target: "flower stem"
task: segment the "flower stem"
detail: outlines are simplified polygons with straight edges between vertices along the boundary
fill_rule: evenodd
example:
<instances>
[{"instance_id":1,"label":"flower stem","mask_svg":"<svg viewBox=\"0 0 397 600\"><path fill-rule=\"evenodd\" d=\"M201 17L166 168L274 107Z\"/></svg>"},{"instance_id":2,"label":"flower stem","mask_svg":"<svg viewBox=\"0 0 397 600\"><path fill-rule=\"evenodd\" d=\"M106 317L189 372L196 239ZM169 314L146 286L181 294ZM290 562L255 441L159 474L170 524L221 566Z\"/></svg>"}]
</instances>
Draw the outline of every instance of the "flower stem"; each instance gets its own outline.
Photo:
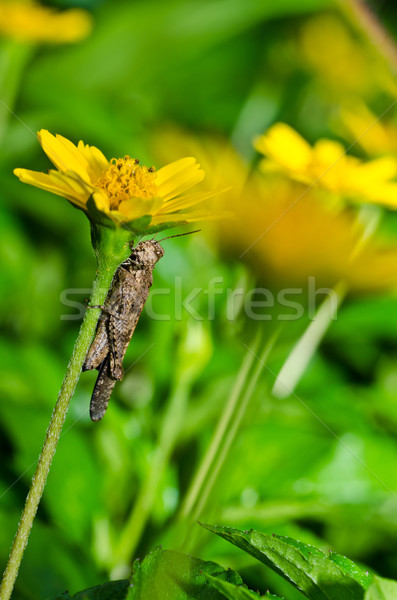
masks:
<instances>
[{"instance_id":1,"label":"flower stem","mask_svg":"<svg viewBox=\"0 0 397 600\"><path fill-rule=\"evenodd\" d=\"M90 309L86 312L60 392L47 431L46 436L27 498L13 543L9 558L0 588L0 600L8 600L11 596L22 558L45 485L70 402L80 375L83 363L97 324L99 309ZM99 266L94 283L90 301L91 305L102 305L105 299L115 271L120 261L117 257L109 261L98 261Z\"/></svg>"}]
</instances>

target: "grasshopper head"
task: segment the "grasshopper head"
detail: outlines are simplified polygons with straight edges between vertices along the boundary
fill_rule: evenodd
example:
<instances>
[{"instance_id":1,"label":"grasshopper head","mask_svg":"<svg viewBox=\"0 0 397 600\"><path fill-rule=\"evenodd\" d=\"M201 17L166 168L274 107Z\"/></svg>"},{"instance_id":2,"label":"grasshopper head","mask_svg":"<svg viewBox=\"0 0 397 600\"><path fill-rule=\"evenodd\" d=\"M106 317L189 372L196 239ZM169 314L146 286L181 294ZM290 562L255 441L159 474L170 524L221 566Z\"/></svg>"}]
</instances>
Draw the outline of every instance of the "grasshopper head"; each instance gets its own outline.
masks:
<instances>
[{"instance_id":1,"label":"grasshopper head","mask_svg":"<svg viewBox=\"0 0 397 600\"><path fill-rule=\"evenodd\" d=\"M135 249L135 253L139 256L139 260L147 266L152 265L154 266L158 261L158 260L164 256L164 250L160 244L160 243L154 240L147 240L139 243Z\"/></svg>"}]
</instances>

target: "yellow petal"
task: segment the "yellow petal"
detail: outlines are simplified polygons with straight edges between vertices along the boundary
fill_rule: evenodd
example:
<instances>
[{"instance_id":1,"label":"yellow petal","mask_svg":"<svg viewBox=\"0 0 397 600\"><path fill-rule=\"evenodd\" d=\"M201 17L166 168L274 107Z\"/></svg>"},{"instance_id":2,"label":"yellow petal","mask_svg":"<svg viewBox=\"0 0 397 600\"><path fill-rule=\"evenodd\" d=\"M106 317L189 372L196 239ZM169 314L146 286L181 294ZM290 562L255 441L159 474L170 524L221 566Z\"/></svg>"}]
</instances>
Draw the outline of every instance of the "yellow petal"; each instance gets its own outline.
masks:
<instances>
[{"instance_id":1,"label":"yellow petal","mask_svg":"<svg viewBox=\"0 0 397 600\"><path fill-rule=\"evenodd\" d=\"M131 198L127 200L122 202L121 202L118 208L118 212L124 215L130 219L128 220L133 220L145 215L151 215L158 211L158 209L162 206L163 202L161 198L152 198L148 199L140 198Z\"/></svg>"},{"instance_id":2,"label":"yellow petal","mask_svg":"<svg viewBox=\"0 0 397 600\"><path fill-rule=\"evenodd\" d=\"M89 195L82 187L79 191L71 185L69 180L66 176L61 177L59 173L55 171L51 171L47 174L23 169L15 169L14 173L21 181L63 197L81 207L84 207Z\"/></svg>"},{"instance_id":3,"label":"yellow petal","mask_svg":"<svg viewBox=\"0 0 397 600\"><path fill-rule=\"evenodd\" d=\"M198 168L198 164L196 169L192 169L184 181L181 177L177 182L176 177L173 182L169 184L169 189L168 193L164 193L164 188L162 187L159 188L159 194L163 198L164 202L169 200L181 194L186 190L200 182L204 179L205 175L204 171Z\"/></svg>"},{"instance_id":4,"label":"yellow petal","mask_svg":"<svg viewBox=\"0 0 397 600\"><path fill-rule=\"evenodd\" d=\"M191 194L182 196L166 201L157 214L163 214L168 213L187 208L193 206L210 198L216 195L224 192L226 190L216 191L206 193L198 192Z\"/></svg>"},{"instance_id":5,"label":"yellow petal","mask_svg":"<svg viewBox=\"0 0 397 600\"><path fill-rule=\"evenodd\" d=\"M191 157L187 157L174 162L162 168L157 172L156 183L159 189L159 195L165 200L172 198L190 187L203 180L205 175L198 164L195 159Z\"/></svg>"},{"instance_id":6,"label":"yellow petal","mask_svg":"<svg viewBox=\"0 0 397 600\"><path fill-rule=\"evenodd\" d=\"M77 147L79 151L85 158L89 166L89 172L90 178L92 182L96 181L104 172L108 170L110 163L99 149L94 146L85 145L82 141L79 141Z\"/></svg>"},{"instance_id":7,"label":"yellow petal","mask_svg":"<svg viewBox=\"0 0 397 600\"><path fill-rule=\"evenodd\" d=\"M166 182L168 180L172 178L176 175L181 173L192 166L196 164L196 159L192 157L185 157L169 164L161 168L157 172L156 181L159 186Z\"/></svg>"},{"instance_id":8,"label":"yellow petal","mask_svg":"<svg viewBox=\"0 0 397 600\"><path fill-rule=\"evenodd\" d=\"M206 211L195 211L197 212L180 213L164 215L155 215L152 219L150 225L160 225L165 223L182 222L187 222L187 223L199 221L216 220L220 218L229 218L232 216L231 213L225 213L221 214L217 211L216 214L210 214Z\"/></svg>"},{"instance_id":9,"label":"yellow petal","mask_svg":"<svg viewBox=\"0 0 397 600\"><path fill-rule=\"evenodd\" d=\"M59 171L49 170L49 175L52 180L56 184L60 186L67 185L75 194L77 199L79 199L85 204L92 192L91 186L89 187L79 178L73 172L61 173Z\"/></svg>"},{"instance_id":10,"label":"yellow petal","mask_svg":"<svg viewBox=\"0 0 397 600\"><path fill-rule=\"evenodd\" d=\"M359 195L358 199L360 202L367 201L382 205L394 210L397 210L397 183L393 183L385 184L380 186L376 183L371 186L366 186L365 190Z\"/></svg>"},{"instance_id":11,"label":"yellow petal","mask_svg":"<svg viewBox=\"0 0 397 600\"><path fill-rule=\"evenodd\" d=\"M334 163L339 162L345 157L346 151L343 145L338 142L331 140L323 139L319 139L314 146L314 159L319 162L325 166L332 166Z\"/></svg>"},{"instance_id":12,"label":"yellow petal","mask_svg":"<svg viewBox=\"0 0 397 600\"><path fill-rule=\"evenodd\" d=\"M296 131L286 124L282 123L278 123L269 128L267 133L259 137L254 141L254 145L257 151L267 156L289 169L299 171L308 168L312 160L312 148Z\"/></svg>"},{"instance_id":13,"label":"yellow petal","mask_svg":"<svg viewBox=\"0 0 397 600\"><path fill-rule=\"evenodd\" d=\"M397 176L397 162L395 158L390 156L387 156L369 161L360 165L358 169L358 175L362 182L362 178L370 180L385 181L392 179Z\"/></svg>"},{"instance_id":14,"label":"yellow petal","mask_svg":"<svg viewBox=\"0 0 397 600\"><path fill-rule=\"evenodd\" d=\"M110 213L109 204L109 199L106 193L102 190L95 190L92 195L95 202L96 206L99 210L108 214Z\"/></svg>"},{"instance_id":15,"label":"yellow petal","mask_svg":"<svg viewBox=\"0 0 397 600\"><path fill-rule=\"evenodd\" d=\"M41 130L38 134L38 138L45 152L51 161L61 172L65 172L69 170L74 172L85 181L90 181L89 174L89 165L85 157L77 148L74 144L62 136L58 135L54 136L46 130Z\"/></svg>"},{"instance_id":16,"label":"yellow petal","mask_svg":"<svg viewBox=\"0 0 397 600\"><path fill-rule=\"evenodd\" d=\"M65 42L74 42L84 38L89 34L92 28L92 17L87 11L79 9L72 9L60 12L55 11L52 7L42 6L37 2L15 1L0 2L0 33L24 42L46 42L58 44Z\"/></svg>"}]
</instances>

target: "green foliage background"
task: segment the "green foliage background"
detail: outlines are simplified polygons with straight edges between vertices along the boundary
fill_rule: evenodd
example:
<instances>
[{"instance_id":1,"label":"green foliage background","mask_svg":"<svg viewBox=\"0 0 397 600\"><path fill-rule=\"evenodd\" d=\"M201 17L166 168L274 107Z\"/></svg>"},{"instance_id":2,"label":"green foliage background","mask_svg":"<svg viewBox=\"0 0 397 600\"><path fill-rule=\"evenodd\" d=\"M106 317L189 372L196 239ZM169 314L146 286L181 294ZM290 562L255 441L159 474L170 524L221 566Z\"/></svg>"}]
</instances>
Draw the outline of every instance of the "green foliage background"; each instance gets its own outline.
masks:
<instances>
[{"instance_id":1,"label":"green foliage background","mask_svg":"<svg viewBox=\"0 0 397 600\"><path fill-rule=\"evenodd\" d=\"M0 559L5 564L47 425L80 323L60 317L76 311L59 300L63 289L84 288L78 299L88 296L95 269L87 219L64 200L21 184L11 173L15 166L44 170L49 166L34 135L41 128L100 147L107 157L132 154L148 165L157 163L152 140L165 125L175 124L198 136L204 133L229 137L247 161L253 158L251 139L276 120L285 120L312 140L321 135L331 135L332 113L339 99L328 95L295 55L293 37L307 19L324 11L336 11L331 0L249 0L113 2L84 2L94 16L94 34L75 46L51 46L27 49L3 39L2 88L13 107L3 128L0 179L1 335L0 344L0 446ZM204 319L197 322L183 310L179 319L173 317L176 298L175 278L179 278L183 299L197 286L206 289L211 278L223 277L227 288L237 288L242 281L266 283L266 275L219 251L214 230L204 225L202 234L165 242L166 255L156 268L152 305L155 312L171 316L170 320L153 320L144 312L126 357L127 376L114 392L108 414L101 424L91 424L87 408L96 374L84 373L76 391L18 579L15 599L44 598L68 589L72 592L127 574L115 558L131 511L144 529L133 528L136 544L131 559L145 555L157 544L235 568L251 587L296 599L303 597L279 578L178 513L185 494L235 384L236 375L258 329L266 339L276 326L268 321L249 323L242 314L232 323L226 317L226 294L215 296L215 319L206 320L206 299L201 293L195 305ZM270 395L275 375L308 322L287 323L257 385L241 427L200 516L203 521L291 536L349 556L387 577L396 577L397 503L397 334L396 301L393 291L382 296L348 297L294 395L280 401ZM393 32L397 17L394 6L372 3ZM397 219L389 212L384 227L394 236ZM156 463L160 447L166 453L164 463ZM169 295L156 295L156 290L169 289Z\"/></svg>"}]
</instances>

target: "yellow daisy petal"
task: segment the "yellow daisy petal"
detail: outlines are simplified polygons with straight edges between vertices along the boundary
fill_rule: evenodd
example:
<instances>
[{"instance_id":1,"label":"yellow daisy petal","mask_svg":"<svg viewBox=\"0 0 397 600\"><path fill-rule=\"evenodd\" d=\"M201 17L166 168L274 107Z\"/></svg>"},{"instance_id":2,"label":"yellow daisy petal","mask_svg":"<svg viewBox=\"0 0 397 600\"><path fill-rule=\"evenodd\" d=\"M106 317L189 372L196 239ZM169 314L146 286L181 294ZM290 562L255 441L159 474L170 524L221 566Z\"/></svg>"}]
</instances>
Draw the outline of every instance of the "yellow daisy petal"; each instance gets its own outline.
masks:
<instances>
[{"instance_id":1,"label":"yellow daisy petal","mask_svg":"<svg viewBox=\"0 0 397 600\"><path fill-rule=\"evenodd\" d=\"M188 168L195 165L197 162L195 158L191 157L185 157L169 164L161 168L157 172L156 181L159 186L163 184L170 179L180 174Z\"/></svg>"},{"instance_id":2,"label":"yellow daisy petal","mask_svg":"<svg viewBox=\"0 0 397 600\"><path fill-rule=\"evenodd\" d=\"M313 152L311 146L294 130L286 124L282 123L277 123L270 128L265 135L260 136L255 140L254 145L257 151L280 163L285 167L294 171L298 171L306 169L311 162Z\"/></svg>"},{"instance_id":3,"label":"yellow daisy petal","mask_svg":"<svg viewBox=\"0 0 397 600\"><path fill-rule=\"evenodd\" d=\"M8 1L0 2L0 33L23 42L44 42L57 44L67 42L76 42L88 36L92 28L92 16L86 11L78 8L59 12L51 7L41 5L33 1L29 2L16 0Z\"/></svg>"},{"instance_id":4,"label":"yellow daisy petal","mask_svg":"<svg viewBox=\"0 0 397 600\"><path fill-rule=\"evenodd\" d=\"M86 184L79 179L77 177L74 173L70 172L64 174L54 170L50 170L49 175L52 181L59 186L66 185L71 191L75 193L75 199L83 205L85 205L88 199L92 192L87 186Z\"/></svg>"},{"instance_id":5,"label":"yellow daisy petal","mask_svg":"<svg viewBox=\"0 0 397 600\"><path fill-rule=\"evenodd\" d=\"M96 206L99 210L108 214L110 213L109 200L107 196L103 191L104 190L96 190L92 195L95 202Z\"/></svg>"},{"instance_id":6,"label":"yellow daisy petal","mask_svg":"<svg viewBox=\"0 0 397 600\"><path fill-rule=\"evenodd\" d=\"M397 183L390 183L388 184L382 184L380 187L378 184L368 185L365 188L365 199L376 204L382 205L387 207L393 210L397 210ZM362 195L357 191L357 197L359 201L363 201Z\"/></svg>"},{"instance_id":7,"label":"yellow daisy petal","mask_svg":"<svg viewBox=\"0 0 397 600\"><path fill-rule=\"evenodd\" d=\"M323 139L319 139L314 146L314 160L315 160L321 163L325 166L331 166L335 163L341 161L346 153L344 146L338 142L331 140Z\"/></svg>"},{"instance_id":8,"label":"yellow daisy petal","mask_svg":"<svg viewBox=\"0 0 397 600\"><path fill-rule=\"evenodd\" d=\"M162 206L163 202L161 198L151 198L147 199L143 198L131 198L127 200L120 203L118 208L118 212L130 218L128 220L134 220L145 215L151 215L156 213L158 209Z\"/></svg>"},{"instance_id":9,"label":"yellow daisy petal","mask_svg":"<svg viewBox=\"0 0 397 600\"><path fill-rule=\"evenodd\" d=\"M217 191L205 193L198 192L188 195L186 195L168 200L160 209L157 214L161 214L167 212L171 212L187 208L193 206L210 198L222 192L223 191Z\"/></svg>"},{"instance_id":10,"label":"yellow daisy petal","mask_svg":"<svg viewBox=\"0 0 397 600\"><path fill-rule=\"evenodd\" d=\"M22 169L15 169L14 174L23 182L60 196L64 197L77 205L83 207L85 206L85 201L83 198L83 194L80 195L76 193L76 190L71 187L67 179L58 177L54 177L54 171L52 171L48 174Z\"/></svg>"},{"instance_id":11,"label":"yellow daisy petal","mask_svg":"<svg viewBox=\"0 0 397 600\"><path fill-rule=\"evenodd\" d=\"M372 160L359 166L358 171L360 178L369 179L376 179L379 181L383 181L393 179L397 174L397 162L395 158L390 156L388 156Z\"/></svg>"},{"instance_id":12,"label":"yellow daisy petal","mask_svg":"<svg viewBox=\"0 0 397 600\"><path fill-rule=\"evenodd\" d=\"M110 164L109 162L100 150L94 146L86 145L80 140L77 147L79 151L85 158L89 166L89 173L91 181L95 181L109 168Z\"/></svg>"},{"instance_id":13,"label":"yellow daisy petal","mask_svg":"<svg viewBox=\"0 0 397 600\"><path fill-rule=\"evenodd\" d=\"M198 164L196 168L191 169L184 179L182 177L176 178L165 187L161 186L159 188L159 193L162 197L165 202L181 194L186 190L195 185L199 183L203 180L205 176L204 171L200 170ZM168 192L165 191L168 189Z\"/></svg>"},{"instance_id":14,"label":"yellow daisy petal","mask_svg":"<svg viewBox=\"0 0 397 600\"><path fill-rule=\"evenodd\" d=\"M53 164L62 172L73 171L83 179L89 181L89 174L88 176L89 166L87 160L74 144L62 136L58 135L54 136L46 130L41 130L38 134L38 138L43 149Z\"/></svg>"},{"instance_id":15,"label":"yellow daisy petal","mask_svg":"<svg viewBox=\"0 0 397 600\"><path fill-rule=\"evenodd\" d=\"M159 193L165 201L179 194L183 191L203 180L205 175L194 158L183 158L162 168L157 172L156 183L159 189Z\"/></svg>"}]
</instances>

